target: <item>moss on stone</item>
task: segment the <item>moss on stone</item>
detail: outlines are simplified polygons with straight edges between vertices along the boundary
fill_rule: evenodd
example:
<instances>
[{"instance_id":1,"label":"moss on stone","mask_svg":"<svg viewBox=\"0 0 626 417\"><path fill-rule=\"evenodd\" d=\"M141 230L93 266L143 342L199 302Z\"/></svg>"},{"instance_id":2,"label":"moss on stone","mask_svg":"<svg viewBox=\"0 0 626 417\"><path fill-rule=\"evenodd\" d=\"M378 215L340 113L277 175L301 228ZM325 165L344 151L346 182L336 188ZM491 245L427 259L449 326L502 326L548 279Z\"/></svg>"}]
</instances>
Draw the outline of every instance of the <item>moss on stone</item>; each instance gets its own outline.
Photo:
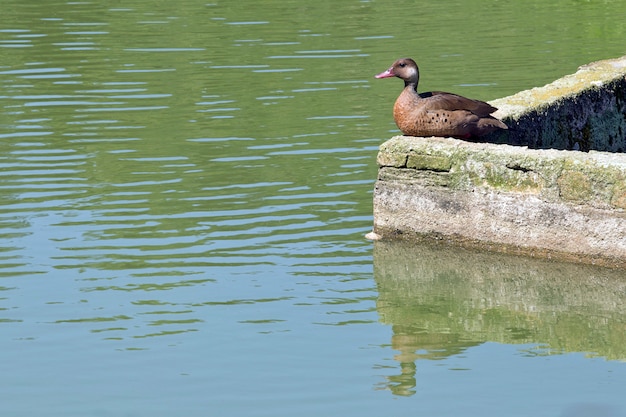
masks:
<instances>
[{"instance_id":1,"label":"moss on stone","mask_svg":"<svg viewBox=\"0 0 626 417\"><path fill-rule=\"evenodd\" d=\"M558 179L557 182L559 186L560 194L561 198L569 201L586 202L592 199L593 193L590 179L583 173L579 171L565 170Z\"/></svg>"},{"instance_id":2,"label":"moss on stone","mask_svg":"<svg viewBox=\"0 0 626 417\"><path fill-rule=\"evenodd\" d=\"M407 156L405 153L401 153L389 152L388 150L384 151L382 150L378 153L377 160L379 167L387 167L385 166L395 167L399 168L406 167L407 160Z\"/></svg>"},{"instance_id":3,"label":"moss on stone","mask_svg":"<svg viewBox=\"0 0 626 417\"><path fill-rule=\"evenodd\" d=\"M626 209L626 181L623 180L614 185L611 201L611 206L622 209Z\"/></svg>"},{"instance_id":4,"label":"moss on stone","mask_svg":"<svg viewBox=\"0 0 626 417\"><path fill-rule=\"evenodd\" d=\"M420 154L413 152L408 156L406 167L411 168L419 170L428 170L446 172L451 171L452 163L449 157L443 156Z\"/></svg>"},{"instance_id":5,"label":"moss on stone","mask_svg":"<svg viewBox=\"0 0 626 417\"><path fill-rule=\"evenodd\" d=\"M531 170L512 169L501 163L497 163L487 161L482 163L470 163L466 165L465 170L471 183L475 187L481 187L492 188L508 192L540 193L543 188L545 182L539 173Z\"/></svg>"}]
</instances>

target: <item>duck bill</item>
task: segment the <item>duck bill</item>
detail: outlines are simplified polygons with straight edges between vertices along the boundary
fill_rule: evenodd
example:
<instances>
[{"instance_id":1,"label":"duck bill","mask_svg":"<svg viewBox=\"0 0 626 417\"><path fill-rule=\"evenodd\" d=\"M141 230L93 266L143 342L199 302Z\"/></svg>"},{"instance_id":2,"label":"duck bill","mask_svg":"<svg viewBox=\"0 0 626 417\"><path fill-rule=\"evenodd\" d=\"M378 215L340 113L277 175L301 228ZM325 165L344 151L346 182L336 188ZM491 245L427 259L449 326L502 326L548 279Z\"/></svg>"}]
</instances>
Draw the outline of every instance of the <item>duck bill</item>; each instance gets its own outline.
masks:
<instances>
[{"instance_id":1,"label":"duck bill","mask_svg":"<svg viewBox=\"0 0 626 417\"><path fill-rule=\"evenodd\" d=\"M395 75L393 72L393 68L389 68L389 69L379 74L375 75L375 78L379 79L384 78L395 77Z\"/></svg>"}]
</instances>

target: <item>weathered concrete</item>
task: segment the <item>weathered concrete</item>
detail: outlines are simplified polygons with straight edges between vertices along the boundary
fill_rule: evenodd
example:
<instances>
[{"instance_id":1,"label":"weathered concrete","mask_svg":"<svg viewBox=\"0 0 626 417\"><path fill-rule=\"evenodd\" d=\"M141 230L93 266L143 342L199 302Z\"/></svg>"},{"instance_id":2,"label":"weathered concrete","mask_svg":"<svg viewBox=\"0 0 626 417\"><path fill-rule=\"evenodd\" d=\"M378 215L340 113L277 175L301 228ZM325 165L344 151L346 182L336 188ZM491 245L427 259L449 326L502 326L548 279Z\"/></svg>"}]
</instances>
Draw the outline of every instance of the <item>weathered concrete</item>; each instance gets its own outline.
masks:
<instances>
[{"instance_id":1,"label":"weathered concrete","mask_svg":"<svg viewBox=\"0 0 626 417\"><path fill-rule=\"evenodd\" d=\"M626 267L626 154L553 150L537 150L505 145L471 143L449 138L419 138L396 136L382 145L378 154L379 174L374 193L374 233L382 238L443 239L504 252L517 252Z\"/></svg>"},{"instance_id":2,"label":"weathered concrete","mask_svg":"<svg viewBox=\"0 0 626 417\"><path fill-rule=\"evenodd\" d=\"M448 138L421 138L398 136L381 145L378 157L379 172L374 194L374 230L368 237L372 239L434 239L503 252L520 253L621 267L626 267L626 153L597 152L592 149L616 152L626 150L626 57L620 59L600 62L583 67L576 73L545 86L491 102L500 108L498 116L507 122L512 130L487 139L490 143L474 143ZM592 150L587 152L563 149Z\"/></svg>"}]
</instances>

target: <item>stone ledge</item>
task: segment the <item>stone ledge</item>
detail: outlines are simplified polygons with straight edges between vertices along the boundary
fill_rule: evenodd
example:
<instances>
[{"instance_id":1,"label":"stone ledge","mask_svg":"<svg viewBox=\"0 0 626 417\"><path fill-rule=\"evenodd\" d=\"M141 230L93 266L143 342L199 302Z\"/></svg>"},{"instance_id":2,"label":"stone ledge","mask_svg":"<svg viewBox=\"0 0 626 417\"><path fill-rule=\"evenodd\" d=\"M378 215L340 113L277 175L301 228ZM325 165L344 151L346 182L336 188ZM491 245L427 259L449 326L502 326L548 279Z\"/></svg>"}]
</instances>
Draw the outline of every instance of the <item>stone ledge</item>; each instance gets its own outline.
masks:
<instances>
[{"instance_id":1,"label":"stone ledge","mask_svg":"<svg viewBox=\"0 0 626 417\"><path fill-rule=\"evenodd\" d=\"M479 188L504 192L512 192L537 195L546 202L559 202L563 200L605 209L626 209L626 155L591 151L587 153L561 150L529 150L524 147L469 142L448 138L420 138L397 136L381 145L377 159L379 167L379 180L418 181L444 186L450 190L474 192Z\"/></svg>"},{"instance_id":2,"label":"stone ledge","mask_svg":"<svg viewBox=\"0 0 626 417\"><path fill-rule=\"evenodd\" d=\"M459 244L503 252L529 254L534 256L551 257L605 265L626 267L626 154L553 150L529 150L524 147L469 142L448 138L420 138L397 136L381 145L378 156L379 174L374 193L374 235L386 239L423 239L448 240Z\"/></svg>"}]
</instances>

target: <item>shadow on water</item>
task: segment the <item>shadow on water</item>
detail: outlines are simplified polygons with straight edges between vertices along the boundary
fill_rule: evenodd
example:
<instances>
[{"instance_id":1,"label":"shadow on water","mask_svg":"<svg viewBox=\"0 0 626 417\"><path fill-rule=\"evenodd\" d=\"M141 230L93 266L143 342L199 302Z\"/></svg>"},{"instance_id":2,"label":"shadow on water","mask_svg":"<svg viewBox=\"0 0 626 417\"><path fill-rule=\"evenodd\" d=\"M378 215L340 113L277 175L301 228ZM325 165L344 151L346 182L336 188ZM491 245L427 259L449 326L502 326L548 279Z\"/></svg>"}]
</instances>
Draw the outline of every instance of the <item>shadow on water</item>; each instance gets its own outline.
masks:
<instances>
[{"instance_id":1,"label":"shadow on water","mask_svg":"<svg viewBox=\"0 0 626 417\"><path fill-rule=\"evenodd\" d=\"M388 388L397 395L413 395L419 360L442 360L461 353L471 347L490 342L506 344L529 344L537 346L524 351L527 356L535 356L579 352L612 360L626 360L626 306L622 303L626 292L626 277L623 271L498 254L482 253L444 246L412 245L405 243L376 242L374 249L374 274L379 293L377 308L381 321L393 327L391 347L399 353L394 357L400 364L402 374L388 377Z\"/></svg>"}]
</instances>

